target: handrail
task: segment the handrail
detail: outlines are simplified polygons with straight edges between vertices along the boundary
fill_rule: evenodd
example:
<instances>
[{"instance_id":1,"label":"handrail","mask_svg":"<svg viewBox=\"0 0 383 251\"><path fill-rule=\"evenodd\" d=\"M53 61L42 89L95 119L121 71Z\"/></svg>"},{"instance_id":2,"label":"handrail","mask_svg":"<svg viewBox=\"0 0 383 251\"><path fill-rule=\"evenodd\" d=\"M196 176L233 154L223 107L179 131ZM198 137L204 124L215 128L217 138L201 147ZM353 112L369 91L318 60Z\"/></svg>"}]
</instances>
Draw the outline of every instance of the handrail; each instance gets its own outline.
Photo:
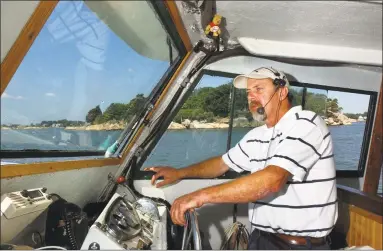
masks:
<instances>
[{"instance_id":1,"label":"handrail","mask_svg":"<svg viewBox=\"0 0 383 251\"><path fill-rule=\"evenodd\" d=\"M185 213L186 223L184 227L183 237L181 250L185 250L188 248L190 241L192 234L193 238L194 250L202 250L202 244L198 222L197 216L195 211L190 211L190 210ZM190 225L190 230L189 228Z\"/></svg>"},{"instance_id":2,"label":"handrail","mask_svg":"<svg viewBox=\"0 0 383 251\"><path fill-rule=\"evenodd\" d=\"M342 185L337 185L338 199L341 202L347 203L368 211L377 215L382 216L383 216L383 203L382 198L376 195L371 195L357 189L349 187Z\"/></svg>"},{"instance_id":3,"label":"handrail","mask_svg":"<svg viewBox=\"0 0 383 251\"><path fill-rule=\"evenodd\" d=\"M202 250L202 245L201 240L200 231L198 223L197 214L196 216L196 211L191 211L193 212L189 212L191 225L191 230L193 234L194 245L194 249L197 250Z\"/></svg>"}]
</instances>

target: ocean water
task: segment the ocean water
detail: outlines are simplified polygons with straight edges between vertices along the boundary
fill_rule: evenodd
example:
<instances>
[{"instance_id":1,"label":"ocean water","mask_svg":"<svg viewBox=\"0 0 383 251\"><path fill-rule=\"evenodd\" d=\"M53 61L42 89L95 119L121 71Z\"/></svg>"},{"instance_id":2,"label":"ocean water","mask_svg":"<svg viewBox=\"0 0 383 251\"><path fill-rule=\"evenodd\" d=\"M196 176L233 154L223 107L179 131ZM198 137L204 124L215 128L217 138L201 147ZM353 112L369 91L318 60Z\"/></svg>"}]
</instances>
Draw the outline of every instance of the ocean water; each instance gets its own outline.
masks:
<instances>
[{"instance_id":1,"label":"ocean water","mask_svg":"<svg viewBox=\"0 0 383 251\"><path fill-rule=\"evenodd\" d=\"M162 165L180 168L202 161L210 157L224 154L227 149L228 129L192 129L190 130L169 130L165 133L142 167ZM16 149L21 150L27 148L33 149L56 150L100 150L104 151L110 145L119 137L121 131L69 131L59 128L49 128L45 129L13 130L1 130L1 149ZM333 126L329 127L333 141L336 167L339 170L356 170L358 166L365 127L365 123L361 122L345 126ZM235 145L251 128L234 128L231 137L231 146ZM28 162L31 160L24 160L18 159L17 162ZM382 191L382 179L379 188L380 194Z\"/></svg>"}]
</instances>

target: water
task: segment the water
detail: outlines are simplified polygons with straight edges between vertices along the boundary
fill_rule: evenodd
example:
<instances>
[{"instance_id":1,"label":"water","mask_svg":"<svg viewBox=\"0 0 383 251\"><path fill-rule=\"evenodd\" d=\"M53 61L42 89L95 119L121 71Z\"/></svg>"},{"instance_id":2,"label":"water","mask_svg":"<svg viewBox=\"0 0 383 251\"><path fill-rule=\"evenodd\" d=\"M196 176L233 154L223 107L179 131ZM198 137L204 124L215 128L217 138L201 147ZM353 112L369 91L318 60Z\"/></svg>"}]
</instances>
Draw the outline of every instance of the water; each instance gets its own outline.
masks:
<instances>
[{"instance_id":1,"label":"water","mask_svg":"<svg viewBox=\"0 0 383 251\"><path fill-rule=\"evenodd\" d=\"M224 154L227 148L228 129L196 129L194 130L168 130L161 139L144 164L144 167L157 165L172 166L179 168L184 167L211 157ZM18 149L31 148L49 150L104 150L119 137L121 130L113 131L70 131L58 128L49 128L45 129L11 130L1 130L1 149ZM365 127L365 123L361 122L345 126L333 126L329 127L333 140L336 168L339 170L356 170L358 166L364 131ZM232 134L232 139L231 146L233 146L252 128L234 128ZM379 187L380 194L382 191L382 180ZM19 158L18 162L28 162L28 160L20 160Z\"/></svg>"},{"instance_id":2,"label":"water","mask_svg":"<svg viewBox=\"0 0 383 251\"><path fill-rule=\"evenodd\" d=\"M225 153L227 146L228 129L219 130L203 130L199 129L195 130L168 131L160 141L156 148L146 162L145 165L168 165L178 167L183 167L210 157ZM357 169L360 156L360 152L363 138L365 123L356 123L352 125L346 126L329 127L333 140L336 166L338 170L353 170ZM252 128L234 128L232 134L232 139L231 146L233 146Z\"/></svg>"}]
</instances>

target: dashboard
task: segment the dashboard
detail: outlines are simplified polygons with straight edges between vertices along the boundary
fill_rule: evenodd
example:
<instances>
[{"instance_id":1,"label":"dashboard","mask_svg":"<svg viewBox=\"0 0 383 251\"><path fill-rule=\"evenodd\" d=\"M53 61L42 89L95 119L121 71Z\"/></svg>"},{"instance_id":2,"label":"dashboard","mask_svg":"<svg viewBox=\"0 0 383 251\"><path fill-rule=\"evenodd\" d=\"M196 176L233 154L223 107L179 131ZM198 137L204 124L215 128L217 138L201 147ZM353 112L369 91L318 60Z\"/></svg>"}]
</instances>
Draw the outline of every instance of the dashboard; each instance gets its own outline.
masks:
<instances>
[{"instance_id":1,"label":"dashboard","mask_svg":"<svg viewBox=\"0 0 383 251\"><path fill-rule=\"evenodd\" d=\"M146 198L141 198L133 202L128 199L123 194L115 193L103 211L91 227L82 245L81 249L86 250L115 249L146 249L167 250L167 215L165 206L157 206L156 203Z\"/></svg>"}]
</instances>

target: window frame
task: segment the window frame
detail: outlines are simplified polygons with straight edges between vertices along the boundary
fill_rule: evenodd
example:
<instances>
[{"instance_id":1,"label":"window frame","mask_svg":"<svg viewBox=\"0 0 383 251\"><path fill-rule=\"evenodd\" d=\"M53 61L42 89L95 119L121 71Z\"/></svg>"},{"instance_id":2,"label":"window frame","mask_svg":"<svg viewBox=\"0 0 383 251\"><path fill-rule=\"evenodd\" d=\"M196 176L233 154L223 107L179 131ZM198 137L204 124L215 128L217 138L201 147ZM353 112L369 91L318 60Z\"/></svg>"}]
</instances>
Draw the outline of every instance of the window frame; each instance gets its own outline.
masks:
<instances>
[{"instance_id":1,"label":"window frame","mask_svg":"<svg viewBox=\"0 0 383 251\"><path fill-rule=\"evenodd\" d=\"M167 84L175 73L178 68L187 55L187 49L180 35L177 31L176 25L173 21L170 11L167 7L164 2L160 1L150 0L148 2L157 16L168 37L178 52L178 56L168 63L171 64L151 91L147 98L148 102L153 103L158 99L164 90ZM16 150L0 150L0 155L1 159L35 158L78 157L104 156L105 152L104 150L97 151L77 150L72 151L58 150L33 150L33 149L24 151ZM46 21L49 19L57 5L55 5L53 11L49 15ZM18 64L17 69L19 68L23 60ZM46 25L45 21L42 28ZM125 149L125 146L122 150L122 153ZM125 141L128 142L129 138ZM33 46L34 40L31 46Z\"/></svg>"},{"instance_id":2,"label":"window frame","mask_svg":"<svg viewBox=\"0 0 383 251\"><path fill-rule=\"evenodd\" d=\"M336 170L336 178L358 178L363 177L367 163L368 154L375 115L378 92L331 86L320 85L295 81L290 81L290 86L303 87L303 94L306 95L307 91L307 88L311 88L329 91L338 91L350 93L370 95L370 97L367 114L367 118L363 138L358 166L357 170ZM187 94L182 98L182 104L189 98L192 92L198 85L203 76L207 75L212 76L225 77L233 79L240 74L219 71L206 69L202 69L192 84L192 88L189 89ZM234 179L250 173L251 172L246 172L238 173L233 170L229 169L229 171L215 179ZM146 155L141 157L143 160L135 168L141 168L144 162L158 143L166 130L160 132L158 137L154 141ZM135 172L134 179L151 179L152 174L140 169ZM182 105L180 105L165 123L170 123L180 110ZM230 122L228 130L228 135L227 142L231 140L230 138L231 134L230 127L232 130L232 114L230 114ZM235 92L235 88L231 88L234 92L231 93L231 97L235 97ZM302 103L305 104L305 96L302 97ZM188 179L198 179L196 178L185 178Z\"/></svg>"}]
</instances>

